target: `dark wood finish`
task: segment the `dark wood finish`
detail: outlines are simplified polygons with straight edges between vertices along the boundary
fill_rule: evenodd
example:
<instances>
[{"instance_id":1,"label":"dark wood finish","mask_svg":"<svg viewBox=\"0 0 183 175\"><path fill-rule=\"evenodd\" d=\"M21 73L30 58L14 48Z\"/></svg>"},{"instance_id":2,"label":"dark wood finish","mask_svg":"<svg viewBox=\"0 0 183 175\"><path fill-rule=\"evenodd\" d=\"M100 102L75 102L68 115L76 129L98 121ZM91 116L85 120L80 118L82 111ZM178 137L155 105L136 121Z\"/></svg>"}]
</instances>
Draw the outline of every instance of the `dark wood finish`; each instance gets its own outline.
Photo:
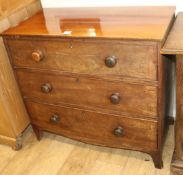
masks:
<instances>
[{"instance_id":1,"label":"dark wood finish","mask_svg":"<svg viewBox=\"0 0 183 175\"><path fill-rule=\"evenodd\" d=\"M168 116L168 124L170 125L174 125L175 123L175 117L173 116Z\"/></svg>"},{"instance_id":2,"label":"dark wood finish","mask_svg":"<svg viewBox=\"0 0 183 175\"><path fill-rule=\"evenodd\" d=\"M31 98L38 99L45 102L55 104L67 104L76 105L80 107L87 107L91 109L96 108L101 109L106 109L120 113L123 112L129 113L133 116L134 114L143 116L148 117L153 117L157 118L157 86L150 86L139 84L132 84L124 82L109 81L98 79L94 79L91 77L74 76L69 75L65 76L61 74L59 75L35 72L36 71L26 71L18 69L16 72L18 79L20 87L25 98ZM41 90L43 85L50 84L53 90L48 93L43 93Z\"/></svg>"},{"instance_id":3,"label":"dark wood finish","mask_svg":"<svg viewBox=\"0 0 183 175\"><path fill-rule=\"evenodd\" d=\"M52 85L50 83L46 83L42 85L41 86L41 91L44 93L50 93L52 90Z\"/></svg>"},{"instance_id":4,"label":"dark wood finish","mask_svg":"<svg viewBox=\"0 0 183 175\"><path fill-rule=\"evenodd\" d=\"M115 131L113 131L115 136L122 137L124 135L124 131L123 127L119 126L118 127L113 130Z\"/></svg>"},{"instance_id":5,"label":"dark wood finish","mask_svg":"<svg viewBox=\"0 0 183 175\"><path fill-rule=\"evenodd\" d=\"M8 44L12 55L12 59L14 66L18 67L37 68L45 69L49 70L51 69L60 71L93 75L97 75L109 77L119 77L126 76L146 79L151 80L157 80L157 43L153 42L137 42L133 41L127 42L128 41L106 40L96 40L92 39L88 40L77 39L69 40L70 39L65 40L61 39L57 40L39 40L37 37L36 40L31 39L15 40L8 40ZM35 50L41 50L44 55L44 59L38 63L32 59L32 53ZM114 67L110 68L106 64L106 59L112 58L115 57L116 63Z\"/></svg>"},{"instance_id":6,"label":"dark wood finish","mask_svg":"<svg viewBox=\"0 0 183 175\"><path fill-rule=\"evenodd\" d=\"M157 168L162 168L162 151L165 126L166 104L166 81L167 63L165 58L159 54L161 48L167 36L169 30L174 19L174 7L121 7L117 8L82 8L50 9L43 12L38 13L32 18L26 21L20 25L3 33L4 38L11 62L32 122L34 130L39 140L43 131L48 131L56 133L85 142L99 145L143 151L151 155ZM84 20L81 16L85 16Z\"/></svg>"},{"instance_id":7,"label":"dark wood finish","mask_svg":"<svg viewBox=\"0 0 183 175\"><path fill-rule=\"evenodd\" d=\"M177 55L176 60L176 115L175 134L175 149L174 154L172 159L171 170L172 175L179 175L183 174L183 109L182 111L183 107L183 55Z\"/></svg>"},{"instance_id":8,"label":"dark wood finish","mask_svg":"<svg viewBox=\"0 0 183 175\"><path fill-rule=\"evenodd\" d=\"M152 158L155 164L155 166L157 166L160 168L164 167L163 166L162 155L164 142L166 134L167 128L167 115L166 100L167 94L166 96L167 86L166 80L167 78L167 64L166 57L159 55L158 62L158 66L159 64L158 71L158 77L159 81L158 82L158 105L157 109L158 113L158 134L158 148L159 154L153 154ZM161 45L160 44L159 47L159 51L161 47Z\"/></svg>"},{"instance_id":9,"label":"dark wood finish","mask_svg":"<svg viewBox=\"0 0 183 175\"><path fill-rule=\"evenodd\" d=\"M183 59L183 13L179 13L177 16L176 20L173 27L172 28L166 42L161 51L162 54L172 56L170 55L175 55L176 57L176 114L175 133L175 149L174 154L172 159L171 170L171 175L182 175L183 173L183 109Z\"/></svg>"},{"instance_id":10,"label":"dark wood finish","mask_svg":"<svg viewBox=\"0 0 183 175\"><path fill-rule=\"evenodd\" d=\"M36 136L39 141L40 141L43 136L43 132L40 130L42 129L40 129L35 125L32 123L32 127Z\"/></svg>"},{"instance_id":11,"label":"dark wood finish","mask_svg":"<svg viewBox=\"0 0 183 175\"><path fill-rule=\"evenodd\" d=\"M53 114L50 118L50 122L54 124L58 124L60 120L60 116L57 114Z\"/></svg>"},{"instance_id":12,"label":"dark wood finish","mask_svg":"<svg viewBox=\"0 0 183 175\"><path fill-rule=\"evenodd\" d=\"M153 160L155 167L160 169L163 168L163 163L162 156L162 152L161 151L157 151L152 153L151 152L151 156Z\"/></svg>"},{"instance_id":13,"label":"dark wood finish","mask_svg":"<svg viewBox=\"0 0 183 175\"><path fill-rule=\"evenodd\" d=\"M108 57L105 59L105 62L106 66L110 68L114 67L117 63L117 57L113 55Z\"/></svg>"},{"instance_id":14,"label":"dark wood finish","mask_svg":"<svg viewBox=\"0 0 183 175\"><path fill-rule=\"evenodd\" d=\"M176 106L177 104L176 113L177 116L176 121L176 132L175 149L175 159L182 160L183 162L183 109L182 111L183 107L183 55L178 55L176 59Z\"/></svg>"},{"instance_id":15,"label":"dark wood finish","mask_svg":"<svg viewBox=\"0 0 183 175\"><path fill-rule=\"evenodd\" d=\"M157 147L156 141L157 141L157 120L148 120L132 118L123 116L113 115L106 114L97 112L83 110L75 108L66 107L62 106L48 105L37 103L27 100L26 101L26 106L31 117L33 125L35 125L44 130L51 131L51 132L60 133L65 136L89 143L106 146L121 148L133 149L150 152L151 150L156 151ZM56 114L56 115L60 116L59 122L55 123L50 122L50 117ZM124 129L121 131L121 126ZM122 134L118 132L123 132ZM114 130L118 129L118 131Z\"/></svg>"}]
</instances>

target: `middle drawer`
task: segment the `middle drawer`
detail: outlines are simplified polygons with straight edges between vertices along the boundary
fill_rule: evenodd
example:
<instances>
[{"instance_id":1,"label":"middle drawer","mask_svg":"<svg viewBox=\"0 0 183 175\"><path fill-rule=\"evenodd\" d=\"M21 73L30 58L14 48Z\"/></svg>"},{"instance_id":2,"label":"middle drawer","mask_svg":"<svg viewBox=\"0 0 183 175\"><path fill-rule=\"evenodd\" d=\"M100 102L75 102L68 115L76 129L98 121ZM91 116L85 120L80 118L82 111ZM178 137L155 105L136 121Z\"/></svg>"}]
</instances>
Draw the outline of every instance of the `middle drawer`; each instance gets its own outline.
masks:
<instances>
[{"instance_id":1,"label":"middle drawer","mask_svg":"<svg viewBox=\"0 0 183 175\"><path fill-rule=\"evenodd\" d=\"M119 113L123 112L143 116L157 117L157 87L147 85L133 84L125 82L120 82L103 80L80 76L80 77L69 75L66 76L61 74L57 75L54 74L40 73L32 71L26 71L19 69L16 72L21 90L24 98L32 98L37 99L43 101L47 103L57 104L61 103L63 104L72 105L94 109L95 108L102 110L108 110L114 113Z\"/></svg>"}]
</instances>

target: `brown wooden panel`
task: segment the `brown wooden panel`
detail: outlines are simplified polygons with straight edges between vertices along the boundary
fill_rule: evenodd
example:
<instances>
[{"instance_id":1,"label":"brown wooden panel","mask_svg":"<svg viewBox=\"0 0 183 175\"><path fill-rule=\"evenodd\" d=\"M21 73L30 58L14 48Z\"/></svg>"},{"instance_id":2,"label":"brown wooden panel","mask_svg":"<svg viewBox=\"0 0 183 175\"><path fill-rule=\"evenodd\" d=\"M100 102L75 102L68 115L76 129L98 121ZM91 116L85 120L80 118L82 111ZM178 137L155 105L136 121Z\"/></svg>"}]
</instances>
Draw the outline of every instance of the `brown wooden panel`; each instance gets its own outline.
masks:
<instances>
[{"instance_id":1,"label":"brown wooden panel","mask_svg":"<svg viewBox=\"0 0 183 175\"><path fill-rule=\"evenodd\" d=\"M157 122L152 120L144 120L128 118L123 116L111 115L76 109L72 109L67 107L48 105L44 105L36 103L30 101L26 101L26 105L32 120L33 124L39 126L45 130L51 131L57 133L76 139L86 142L95 144L108 146L121 148L125 148L153 150L157 150L156 140L157 142ZM113 131L120 126L123 128L122 136L116 136ZM55 123L50 122L50 118L55 114L59 117L59 121Z\"/></svg>"},{"instance_id":2,"label":"brown wooden panel","mask_svg":"<svg viewBox=\"0 0 183 175\"><path fill-rule=\"evenodd\" d=\"M141 7L100 7L70 8L44 9L44 13L42 12L39 13L32 18L23 23L19 26L11 29L4 33L6 35L17 35L46 36L79 37L89 37L94 38L94 37L126 39L151 40L157 40L161 41L166 38L166 34L169 29L170 24L175 12L175 7Z\"/></svg>"},{"instance_id":3,"label":"brown wooden panel","mask_svg":"<svg viewBox=\"0 0 183 175\"><path fill-rule=\"evenodd\" d=\"M39 1L37 0L15 0L17 1L13 0L0 0L0 19L1 19L10 15L14 12L32 3L32 2Z\"/></svg>"},{"instance_id":4,"label":"brown wooden panel","mask_svg":"<svg viewBox=\"0 0 183 175\"><path fill-rule=\"evenodd\" d=\"M174 55L179 54L183 54L183 38L182 40L183 36L183 12L182 12L178 14L172 28L164 45L161 51L163 55L164 54L172 54Z\"/></svg>"},{"instance_id":5,"label":"brown wooden panel","mask_svg":"<svg viewBox=\"0 0 183 175\"><path fill-rule=\"evenodd\" d=\"M29 119L22 99L14 76L11 67L2 39L0 37L0 76L1 74L0 81L0 120L0 124L2 127L0 126L0 134L11 137L13 135L9 135L9 133L13 133L15 138L15 135L19 135L27 126L29 123ZM7 121L5 122L2 121Z\"/></svg>"},{"instance_id":6,"label":"brown wooden panel","mask_svg":"<svg viewBox=\"0 0 183 175\"><path fill-rule=\"evenodd\" d=\"M17 150L21 148L21 141L20 136L23 132L30 122L21 96L14 77L11 66L9 62L7 54L1 36L0 39L0 143L7 144L14 147L12 148ZM26 18L32 15L36 12L36 10L40 9L38 5L39 0L10 0L6 1L4 0L0 0L0 33L12 26L17 25ZM28 7L28 12L26 11ZM36 1L33 3L31 2Z\"/></svg>"},{"instance_id":7,"label":"brown wooden panel","mask_svg":"<svg viewBox=\"0 0 183 175\"><path fill-rule=\"evenodd\" d=\"M67 76L60 74L59 76L52 74L48 74L45 72L42 73L25 71L21 70L17 70L17 74L20 86L24 97L31 98L36 98L46 102L56 104L60 103L69 104L74 104L78 106L83 106L90 108L102 108L111 110L115 112L125 112L133 114L157 117L157 87L150 86L137 84L133 84L122 82L110 81L106 81L99 79L94 79L91 77L83 77L67 75ZM121 99L119 104L112 104L110 100L111 94L119 93ZM49 83L52 87L51 93L43 93L40 88L47 83Z\"/></svg>"},{"instance_id":8,"label":"brown wooden panel","mask_svg":"<svg viewBox=\"0 0 183 175\"><path fill-rule=\"evenodd\" d=\"M47 104L46 107L33 107L27 106L29 112L35 116L32 122L34 130L38 139L40 139L43 130L47 130L73 138L87 142L101 145L145 151L151 155L157 168L162 168L162 146L164 115L164 104L165 80L164 58L158 54L170 28L174 18L174 8L170 7L123 7L115 8L93 8L73 9L56 10L59 15L55 18L55 13L49 13L53 10L46 10L44 16L42 12L38 13L31 19L23 22L18 26L3 33L4 38L9 40L11 61L16 69L15 70L25 101L31 100L36 102ZM105 68L104 59L112 55L118 57L117 64L112 68ZM115 128L121 126L125 129L123 137L114 137L113 132ZM54 115L51 120L58 121L58 113L64 116L60 120L58 125L49 124L50 116ZM64 124L70 123L65 128L61 128L63 118ZM118 128L116 133L123 134L122 128ZM33 52L33 59L39 62L33 62L31 56ZM118 104L112 104L110 98L113 93L112 102ZM83 13L87 14L83 20ZM41 88L47 93L42 93ZM56 110L57 114L52 113ZM14 43L10 40L16 40ZM76 15L81 15L80 18Z\"/></svg>"},{"instance_id":9,"label":"brown wooden panel","mask_svg":"<svg viewBox=\"0 0 183 175\"><path fill-rule=\"evenodd\" d=\"M176 136L175 141L175 159L183 161L182 156L183 158L183 146L182 148L183 140L183 98L182 100L183 94L183 57L182 55L178 55L176 58L176 117L177 115L176 119L175 136Z\"/></svg>"},{"instance_id":10,"label":"brown wooden panel","mask_svg":"<svg viewBox=\"0 0 183 175\"><path fill-rule=\"evenodd\" d=\"M13 147L11 148L15 148L16 146L16 138L14 137L8 137L3 134L4 135L0 135L0 142L1 144L5 144L11 146ZM7 127L7 129L8 129L8 128Z\"/></svg>"},{"instance_id":11,"label":"brown wooden panel","mask_svg":"<svg viewBox=\"0 0 183 175\"><path fill-rule=\"evenodd\" d=\"M183 93L183 13L179 13L176 18L175 22L165 43L161 51L162 54L171 55L176 56L176 115L175 136L175 149L174 154L171 165L171 175L182 175L183 173L183 122L183 99L182 101Z\"/></svg>"},{"instance_id":12,"label":"brown wooden panel","mask_svg":"<svg viewBox=\"0 0 183 175\"><path fill-rule=\"evenodd\" d=\"M0 121L0 135L8 136L11 137L15 137L15 133L14 135L13 130L11 126L7 127L9 125L9 121L7 117L7 114L5 110L3 105L3 101L0 99L0 116L1 114Z\"/></svg>"},{"instance_id":13,"label":"brown wooden panel","mask_svg":"<svg viewBox=\"0 0 183 175\"><path fill-rule=\"evenodd\" d=\"M183 142L183 98L182 100L183 94L183 55L177 55L176 58L176 116L175 135L175 149L171 165L171 175L179 175L183 174L183 146L182 148Z\"/></svg>"},{"instance_id":14,"label":"brown wooden panel","mask_svg":"<svg viewBox=\"0 0 183 175\"><path fill-rule=\"evenodd\" d=\"M140 78L152 80L157 80L157 43L149 42L142 42L140 43L131 41L127 42L116 41L114 40L109 41L101 40L97 41L93 40L92 41L86 40L24 40L8 40L9 45L13 60L13 64L18 67L26 67L33 68L50 69L76 73L101 75L110 76L110 75L118 77L123 76L135 77ZM117 59L117 63L111 68L105 65L105 59L114 55ZM42 61L35 61L32 57L32 53L36 52L42 52Z\"/></svg>"}]
</instances>

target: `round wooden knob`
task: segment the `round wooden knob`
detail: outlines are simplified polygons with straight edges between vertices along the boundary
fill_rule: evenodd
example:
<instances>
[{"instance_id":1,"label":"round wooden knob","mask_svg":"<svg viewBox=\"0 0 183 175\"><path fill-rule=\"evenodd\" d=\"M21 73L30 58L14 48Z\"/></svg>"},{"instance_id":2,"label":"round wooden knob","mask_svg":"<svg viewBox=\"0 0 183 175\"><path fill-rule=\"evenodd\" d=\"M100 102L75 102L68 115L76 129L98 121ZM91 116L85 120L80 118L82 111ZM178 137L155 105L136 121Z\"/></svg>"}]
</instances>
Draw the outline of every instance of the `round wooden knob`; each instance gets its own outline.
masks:
<instances>
[{"instance_id":1,"label":"round wooden knob","mask_svg":"<svg viewBox=\"0 0 183 175\"><path fill-rule=\"evenodd\" d=\"M105 60L105 63L107 67L111 68L115 66L117 62L117 57L113 56L109 56L111 57L107 57Z\"/></svg>"},{"instance_id":2,"label":"round wooden knob","mask_svg":"<svg viewBox=\"0 0 183 175\"><path fill-rule=\"evenodd\" d=\"M123 128L120 126L118 126L118 127L114 129L114 135L116 136L120 136L118 137L123 136L124 132Z\"/></svg>"},{"instance_id":3,"label":"round wooden knob","mask_svg":"<svg viewBox=\"0 0 183 175\"><path fill-rule=\"evenodd\" d=\"M32 59L36 62L40 62L44 57L43 53L41 52L43 51L38 50L36 52L35 50L32 54Z\"/></svg>"},{"instance_id":4,"label":"round wooden knob","mask_svg":"<svg viewBox=\"0 0 183 175\"><path fill-rule=\"evenodd\" d=\"M51 84L47 83L45 85L44 83L41 87L42 92L47 93L51 92L52 91L52 87Z\"/></svg>"},{"instance_id":5,"label":"round wooden knob","mask_svg":"<svg viewBox=\"0 0 183 175\"><path fill-rule=\"evenodd\" d=\"M50 118L50 122L54 124L58 124L60 120L60 118L57 114L53 114Z\"/></svg>"},{"instance_id":6,"label":"round wooden knob","mask_svg":"<svg viewBox=\"0 0 183 175\"><path fill-rule=\"evenodd\" d=\"M121 99L119 93L115 93L110 96L110 100L112 104L119 104L119 103Z\"/></svg>"}]
</instances>

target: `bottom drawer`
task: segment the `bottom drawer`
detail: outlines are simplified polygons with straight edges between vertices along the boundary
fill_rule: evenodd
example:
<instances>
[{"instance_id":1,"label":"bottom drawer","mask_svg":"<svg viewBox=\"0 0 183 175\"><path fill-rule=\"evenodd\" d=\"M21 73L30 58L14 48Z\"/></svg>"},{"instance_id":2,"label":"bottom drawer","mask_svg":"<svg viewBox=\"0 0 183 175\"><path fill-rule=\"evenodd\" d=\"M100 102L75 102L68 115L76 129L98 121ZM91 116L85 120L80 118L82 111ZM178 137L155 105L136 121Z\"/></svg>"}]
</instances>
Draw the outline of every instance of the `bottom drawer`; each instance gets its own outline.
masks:
<instances>
[{"instance_id":1,"label":"bottom drawer","mask_svg":"<svg viewBox=\"0 0 183 175\"><path fill-rule=\"evenodd\" d=\"M33 124L39 127L44 130L56 133L75 139L88 143L105 146L130 149L144 151L151 151L157 149L157 121L151 120L147 120L114 115L91 111L86 111L79 109L74 109L69 107L57 106L50 105L37 103L29 101L26 101L26 105L31 118Z\"/></svg>"}]
</instances>

